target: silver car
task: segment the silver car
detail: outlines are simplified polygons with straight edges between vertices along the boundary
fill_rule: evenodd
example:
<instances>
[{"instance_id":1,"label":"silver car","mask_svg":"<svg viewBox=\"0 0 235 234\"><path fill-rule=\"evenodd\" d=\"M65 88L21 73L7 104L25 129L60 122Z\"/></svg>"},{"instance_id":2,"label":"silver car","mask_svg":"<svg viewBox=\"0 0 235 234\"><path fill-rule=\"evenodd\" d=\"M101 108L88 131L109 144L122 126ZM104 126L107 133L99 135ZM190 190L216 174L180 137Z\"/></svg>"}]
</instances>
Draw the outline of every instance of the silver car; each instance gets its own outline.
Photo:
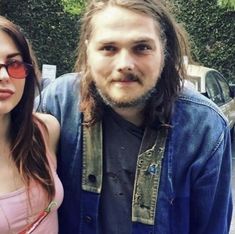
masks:
<instances>
[{"instance_id":1,"label":"silver car","mask_svg":"<svg viewBox=\"0 0 235 234\"><path fill-rule=\"evenodd\" d=\"M221 73L214 69L206 67L195 65L187 64L189 65L186 65L187 74L189 78L189 79L197 90L209 98L218 105L224 114L227 118L229 122L230 129L233 130L235 122L235 103L234 94L230 88L228 83Z\"/></svg>"}]
</instances>

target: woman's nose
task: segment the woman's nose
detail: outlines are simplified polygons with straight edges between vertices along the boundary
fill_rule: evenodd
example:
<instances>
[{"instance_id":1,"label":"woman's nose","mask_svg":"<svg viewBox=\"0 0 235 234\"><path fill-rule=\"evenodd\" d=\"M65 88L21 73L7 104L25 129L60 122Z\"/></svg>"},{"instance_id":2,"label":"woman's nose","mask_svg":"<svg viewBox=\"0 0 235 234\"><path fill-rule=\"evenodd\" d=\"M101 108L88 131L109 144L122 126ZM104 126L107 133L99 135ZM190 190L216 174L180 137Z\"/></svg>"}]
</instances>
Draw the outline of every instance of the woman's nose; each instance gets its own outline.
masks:
<instances>
[{"instance_id":1,"label":"woman's nose","mask_svg":"<svg viewBox=\"0 0 235 234\"><path fill-rule=\"evenodd\" d=\"M6 68L5 66L0 65L0 81L7 80L10 78Z\"/></svg>"}]
</instances>

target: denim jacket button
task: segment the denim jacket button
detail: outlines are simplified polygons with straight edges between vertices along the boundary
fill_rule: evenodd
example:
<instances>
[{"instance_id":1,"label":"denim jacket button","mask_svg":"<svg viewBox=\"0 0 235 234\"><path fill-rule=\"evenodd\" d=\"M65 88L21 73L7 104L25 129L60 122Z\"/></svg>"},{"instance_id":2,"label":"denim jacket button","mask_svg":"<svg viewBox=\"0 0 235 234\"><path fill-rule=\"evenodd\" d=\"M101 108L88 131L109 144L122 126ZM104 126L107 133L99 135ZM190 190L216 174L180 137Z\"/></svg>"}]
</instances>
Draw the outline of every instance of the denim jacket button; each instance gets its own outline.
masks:
<instances>
[{"instance_id":1,"label":"denim jacket button","mask_svg":"<svg viewBox=\"0 0 235 234\"><path fill-rule=\"evenodd\" d=\"M87 215L83 217L85 218L84 219L86 223L92 223L92 217Z\"/></svg>"},{"instance_id":2,"label":"denim jacket button","mask_svg":"<svg viewBox=\"0 0 235 234\"><path fill-rule=\"evenodd\" d=\"M94 183L96 182L96 176L92 174L89 174L88 177L89 182Z\"/></svg>"}]
</instances>

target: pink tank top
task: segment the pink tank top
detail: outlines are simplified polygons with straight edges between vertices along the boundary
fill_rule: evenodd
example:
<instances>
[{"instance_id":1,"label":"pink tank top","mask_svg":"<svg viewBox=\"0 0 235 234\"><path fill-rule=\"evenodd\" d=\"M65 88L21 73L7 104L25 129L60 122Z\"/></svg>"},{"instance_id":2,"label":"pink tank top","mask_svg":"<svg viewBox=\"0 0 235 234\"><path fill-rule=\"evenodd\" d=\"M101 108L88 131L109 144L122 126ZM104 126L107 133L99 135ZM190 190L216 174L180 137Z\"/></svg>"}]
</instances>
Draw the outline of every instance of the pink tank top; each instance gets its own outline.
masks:
<instances>
[{"instance_id":1,"label":"pink tank top","mask_svg":"<svg viewBox=\"0 0 235 234\"><path fill-rule=\"evenodd\" d=\"M26 228L30 224L34 223L36 227L32 233L35 234L58 234L58 222L57 211L62 202L63 198L63 188L60 180L57 175L55 166L52 161L52 156L47 147L47 155L50 165L55 185L55 191L56 191L51 210L40 222L40 218L44 214L44 209L48 207L46 196L43 190L39 185L31 181L29 193L30 199L30 204L29 202L26 189L24 187L17 190L0 196L0 234L17 234ZM39 126L42 132L42 128L43 127Z\"/></svg>"}]
</instances>

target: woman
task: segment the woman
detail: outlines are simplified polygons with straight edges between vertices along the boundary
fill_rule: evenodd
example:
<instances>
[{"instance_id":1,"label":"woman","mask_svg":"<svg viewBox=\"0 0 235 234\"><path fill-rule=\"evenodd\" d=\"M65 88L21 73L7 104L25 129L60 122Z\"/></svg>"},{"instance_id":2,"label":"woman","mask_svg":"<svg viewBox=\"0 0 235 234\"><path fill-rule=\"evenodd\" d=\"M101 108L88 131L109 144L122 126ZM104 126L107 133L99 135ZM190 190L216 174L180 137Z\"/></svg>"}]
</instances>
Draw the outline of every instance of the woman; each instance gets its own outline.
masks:
<instances>
[{"instance_id":1,"label":"woman","mask_svg":"<svg viewBox=\"0 0 235 234\"><path fill-rule=\"evenodd\" d=\"M38 78L36 74L36 63L32 55L29 45L24 36L17 26L3 17L0 17L0 186L0 234L13 233L58 233L58 229L57 210L61 203L63 198L63 189L55 170L56 160L55 155L56 147L59 136L59 125L56 119L50 115L38 114L33 114L33 107L34 97L38 83Z\"/></svg>"}]
</instances>

